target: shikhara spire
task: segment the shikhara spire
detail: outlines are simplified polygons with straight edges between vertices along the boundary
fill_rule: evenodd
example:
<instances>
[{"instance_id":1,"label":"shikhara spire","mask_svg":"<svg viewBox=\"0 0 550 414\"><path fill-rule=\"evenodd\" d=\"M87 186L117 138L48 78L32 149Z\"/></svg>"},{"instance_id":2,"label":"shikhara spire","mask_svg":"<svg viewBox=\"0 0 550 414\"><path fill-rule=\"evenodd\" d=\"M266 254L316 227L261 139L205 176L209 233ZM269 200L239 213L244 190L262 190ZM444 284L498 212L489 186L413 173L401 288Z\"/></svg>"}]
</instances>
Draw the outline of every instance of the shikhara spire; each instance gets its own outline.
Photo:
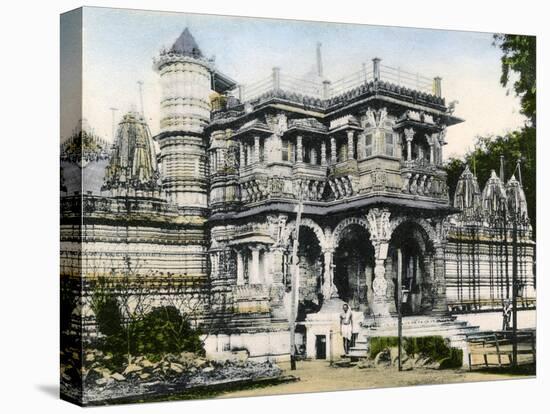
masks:
<instances>
[{"instance_id":1,"label":"shikhara spire","mask_svg":"<svg viewBox=\"0 0 550 414\"><path fill-rule=\"evenodd\" d=\"M471 215L477 213L479 210L481 202L481 196L477 178L470 170L468 164L460 176L454 196L454 207L462 209L464 215Z\"/></svg>"},{"instance_id":2,"label":"shikhara spire","mask_svg":"<svg viewBox=\"0 0 550 414\"><path fill-rule=\"evenodd\" d=\"M140 114L131 111L124 116L119 124L113 151L109 165L106 170L104 188L111 191L132 189L139 190L152 190L159 189L158 180L159 176L152 138L149 132L149 128Z\"/></svg>"}]
</instances>

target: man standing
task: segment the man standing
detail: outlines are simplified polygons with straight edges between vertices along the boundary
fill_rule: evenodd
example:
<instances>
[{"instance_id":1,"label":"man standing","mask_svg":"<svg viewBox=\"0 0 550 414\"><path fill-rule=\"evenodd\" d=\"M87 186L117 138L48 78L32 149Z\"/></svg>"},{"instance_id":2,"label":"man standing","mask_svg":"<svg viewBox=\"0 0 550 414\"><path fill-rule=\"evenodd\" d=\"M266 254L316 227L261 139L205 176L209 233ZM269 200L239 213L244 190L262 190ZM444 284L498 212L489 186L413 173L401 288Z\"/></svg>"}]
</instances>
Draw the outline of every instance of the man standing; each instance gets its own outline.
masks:
<instances>
[{"instance_id":1,"label":"man standing","mask_svg":"<svg viewBox=\"0 0 550 414\"><path fill-rule=\"evenodd\" d=\"M510 325L512 310L512 305L509 299L504 302L503 309L503 315L502 313L503 319L503 325L502 327L503 331L509 330L510 329Z\"/></svg>"},{"instance_id":2,"label":"man standing","mask_svg":"<svg viewBox=\"0 0 550 414\"><path fill-rule=\"evenodd\" d=\"M352 313L348 305L349 304L343 304L343 311L340 315L341 332L343 339L344 353L347 354L349 353L352 335L352 324L353 320L352 317Z\"/></svg>"}]
</instances>

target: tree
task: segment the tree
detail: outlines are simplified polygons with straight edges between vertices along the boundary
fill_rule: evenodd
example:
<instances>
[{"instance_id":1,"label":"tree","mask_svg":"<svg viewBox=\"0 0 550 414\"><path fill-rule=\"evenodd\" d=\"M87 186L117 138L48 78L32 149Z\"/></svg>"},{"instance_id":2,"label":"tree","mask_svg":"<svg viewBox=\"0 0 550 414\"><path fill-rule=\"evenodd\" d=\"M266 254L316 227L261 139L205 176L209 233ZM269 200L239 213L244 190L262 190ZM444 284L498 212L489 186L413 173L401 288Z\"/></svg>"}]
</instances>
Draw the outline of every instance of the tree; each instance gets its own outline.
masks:
<instances>
[{"instance_id":1,"label":"tree","mask_svg":"<svg viewBox=\"0 0 550 414\"><path fill-rule=\"evenodd\" d=\"M500 81L504 87L508 87L511 80L511 72L518 73L518 78L513 84L513 88L517 96L521 98L522 113L530 119L532 127L536 127L536 38L533 36L500 34L494 34L494 45L499 47L503 53L501 58L502 70Z\"/></svg>"}]
</instances>

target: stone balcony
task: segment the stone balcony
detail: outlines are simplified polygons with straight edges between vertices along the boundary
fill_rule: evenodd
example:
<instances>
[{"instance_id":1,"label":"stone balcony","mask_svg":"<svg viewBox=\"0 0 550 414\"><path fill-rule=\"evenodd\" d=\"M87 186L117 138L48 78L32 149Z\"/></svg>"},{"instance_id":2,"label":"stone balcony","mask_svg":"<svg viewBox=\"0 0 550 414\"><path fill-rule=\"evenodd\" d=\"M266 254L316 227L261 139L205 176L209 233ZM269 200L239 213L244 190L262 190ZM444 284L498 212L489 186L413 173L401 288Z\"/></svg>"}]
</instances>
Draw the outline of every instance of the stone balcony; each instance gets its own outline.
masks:
<instances>
[{"instance_id":1,"label":"stone balcony","mask_svg":"<svg viewBox=\"0 0 550 414\"><path fill-rule=\"evenodd\" d=\"M283 163L284 169L269 164L259 163L242 168L239 180L240 192L240 202L244 205L270 200L279 200L283 199L296 200L301 193L303 201L332 202L375 193L388 195L395 194L401 197L405 195L439 203L449 201L446 171L441 166L417 161L394 160L394 166L390 163L380 163L375 158L371 162L352 159L329 166L316 165L305 163Z\"/></svg>"},{"instance_id":2,"label":"stone balcony","mask_svg":"<svg viewBox=\"0 0 550 414\"><path fill-rule=\"evenodd\" d=\"M357 175L359 170L358 169L358 164L357 160L353 159L348 159L350 160L343 161L333 165L329 169L329 177L340 177L344 176Z\"/></svg>"},{"instance_id":3,"label":"stone balcony","mask_svg":"<svg viewBox=\"0 0 550 414\"><path fill-rule=\"evenodd\" d=\"M423 162L413 161L401 161L401 175L403 183L401 192L405 194L410 194L416 196L428 197L440 200L448 200L448 186L446 181L447 177L445 170L440 166Z\"/></svg>"}]
</instances>

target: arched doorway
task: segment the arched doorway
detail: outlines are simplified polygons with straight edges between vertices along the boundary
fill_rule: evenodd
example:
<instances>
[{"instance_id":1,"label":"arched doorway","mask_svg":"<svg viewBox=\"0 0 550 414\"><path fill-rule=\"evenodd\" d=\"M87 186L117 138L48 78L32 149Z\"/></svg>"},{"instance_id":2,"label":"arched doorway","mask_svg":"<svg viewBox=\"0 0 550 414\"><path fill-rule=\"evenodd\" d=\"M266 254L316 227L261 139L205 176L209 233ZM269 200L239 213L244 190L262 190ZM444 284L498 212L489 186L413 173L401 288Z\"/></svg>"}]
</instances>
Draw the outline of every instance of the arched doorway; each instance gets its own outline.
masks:
<instances>
[{"instance_id":1,"label":"arched doorway","mask_svg":"<svg viewBox=\"0 0 550 414\"><path fill-rule=\"evenodd\" d=\"M372 284L374 264L374 250L367 230L359 224L354 223L345 227L341 232L337 241L337 245L334 254L334 285L338 293L339 298L348 304L352 310L357 311L367 312L372 301Z\"/></svg>"},{"instance_id":2,"label":"arched doorway","mask_svg":"<svg viewBox=\"0 0 550 414\"><path fill-rule=\"evenodd\" d=\"M323 303L322 290L324 268L321 242L313 228L307 225L301 225L299 233L298 254L299 285L298 312L297 321L304 321L308 313L313 313L318 312ZM286 277L286 283L289 288L291 280L290 268L294 235L292 231L288 237L287 247L285 253L285 263L287 264Z\"/></svg>"},{"instance_id":3,"label":"arched doorway","mask_svg":"<svg viewBox=\"0 0 550 414\"><path fill-rule=\"evenodd\" d=\"M397 252L399 248L402 254L401 275L403 298L401 309L403 315L419 315L430 311L433 307L433 250L428 236L425 231L418 223L406 221L402 223L393 231L389 246L388 255L389 260L386 261L386 272L392 275L393 284L397 288L397 278L398 264ZM397 307L398 290L394 289L394 300Z\"/></svg>"}]
</instances>

